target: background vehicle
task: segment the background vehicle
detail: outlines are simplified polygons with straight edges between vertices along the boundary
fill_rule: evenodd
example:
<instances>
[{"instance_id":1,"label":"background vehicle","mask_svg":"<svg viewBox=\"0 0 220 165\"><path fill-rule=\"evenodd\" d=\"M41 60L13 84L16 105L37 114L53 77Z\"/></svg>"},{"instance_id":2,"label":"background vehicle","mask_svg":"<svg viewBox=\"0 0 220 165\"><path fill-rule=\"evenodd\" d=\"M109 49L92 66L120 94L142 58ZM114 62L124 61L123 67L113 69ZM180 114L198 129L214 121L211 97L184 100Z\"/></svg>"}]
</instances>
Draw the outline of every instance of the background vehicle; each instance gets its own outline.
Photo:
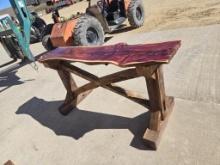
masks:
<instances>
[{"instance_id":1,"label":"background vehicle","mask_svg":"<svg viewBox=\"0 0 220 165\"><path fill-rule=\"evenodd\" d=\"M45 29L43 33L42 43L44 47L48 50L54 49L55 47L64 46L79 46L98 45L102 45L104 42L104 34L109 33L120 28L127 19L130 24L132 28L138 28L143 25L145 16L144 12L144 8L141 0L99 0L95 5L91 5L91 0L88 1L89 4L85 12L86 13L79 13L68 20L62 19L59 13L59 8L53 8L52 15L53 21L54 19L54 24L49 24ZM48 2L48 5L52 5L52 3Z\"/></svg>"},{"instance_id":2,"label":"background vehicle","mask_svg":"<svg viewBox=\"0 0 220 165\"><path fill-rule=\"evenodd\" d=\"M28 0L26 1L27 5L37 6L40 5L41 1L39 0Z\"/></svg>"},{"instance_id":3,"label":"background vehicle","mask_svg":"<svg viewBox=\"0 0 220 165\"><path fill-rule=\"evenodd\" d=\"M46 4L47 2L47 4L50 3L54 5L55 7L60 9L60 8L71 5L74 3L74 0L47 0ZM46 9L46 13L51 13L53 9L51 9L53 8L48 6Z\"/></svg>"}]
</instances>

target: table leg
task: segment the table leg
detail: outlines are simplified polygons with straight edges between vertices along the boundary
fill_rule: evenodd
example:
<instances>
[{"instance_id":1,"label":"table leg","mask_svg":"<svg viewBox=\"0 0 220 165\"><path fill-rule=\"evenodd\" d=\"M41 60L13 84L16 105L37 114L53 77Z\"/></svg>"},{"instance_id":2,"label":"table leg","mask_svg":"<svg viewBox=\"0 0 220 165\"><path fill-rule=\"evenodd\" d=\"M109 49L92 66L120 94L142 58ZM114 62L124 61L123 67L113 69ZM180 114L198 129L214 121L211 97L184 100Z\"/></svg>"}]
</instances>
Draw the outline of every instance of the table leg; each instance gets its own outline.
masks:
<instances>
[{"instance_id":1,"label":"table leg","mask_svg":"<svg viewBox=\"0 0 220 165\"><path fill-rule=\"evenodd\" d=\"M77 94L74 92L77 88L76 82L74 80L70 72L61 69L57 71L62 81L64 86L65 86L67 92L66 97L64 102L59 108L60 113L64 115L68 115L80 102L90 94L92 90L90 90Z\"/></svg>"},{"instance_id":2,"label":"table leg","mask_svg":"<svg viewBox=\"0 0 220 165\"><path fill-rule=\"evenodd\" d=\"M159 145L160 138L168 120L169 115L172 110L174 99L171 97L167 97L165 93L164 82L163 74L162 70L162 66L159 66L151 76L145 76L147 86L150 104L150 117L149 126L145 133L143 138L146 143L153 149L157 149L158 143Z\"/></svg>"},{"instance_id":3,"label":"table leg","mask_svg":"<svg viewBox=\"0 0 220 165\"><path fill-rule=\"evenodd\" d=\"M65 88L66 88L67 94L66 92L66 97L64 102L59 108L60 113L64 115L67 115L74 107L75 109L76 103L72 102L77 96L76 97L72 91L74 91L77 87L76 83L69 72L62 70L58 70L58 73L62 81Z\"/></svg>"}]
</instances>

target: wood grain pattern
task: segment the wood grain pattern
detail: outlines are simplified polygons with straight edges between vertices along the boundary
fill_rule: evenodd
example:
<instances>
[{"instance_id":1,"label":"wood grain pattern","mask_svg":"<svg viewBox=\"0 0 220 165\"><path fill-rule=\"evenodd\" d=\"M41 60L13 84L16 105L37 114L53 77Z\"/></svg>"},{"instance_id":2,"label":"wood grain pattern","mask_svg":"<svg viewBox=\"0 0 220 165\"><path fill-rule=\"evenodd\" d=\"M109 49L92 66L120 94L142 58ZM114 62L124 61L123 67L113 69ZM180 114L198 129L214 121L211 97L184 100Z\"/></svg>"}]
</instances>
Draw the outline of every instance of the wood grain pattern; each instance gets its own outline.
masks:
<instances>
[{"instance_id":1,"label":"wood grain pattern","mask_svg":"<svg viewBox=\"0 0 220 165\"><path fill-rule=\"evenodd\" d=\"M172 58L176 53L181 44L181 41L171 41L169 42L150 44L128 45L124 43L113 45L108 46L90 47L61 47L49 52L44 54L40 57L39 62L44 63L48 61L55 60L61 60L73 62L80 62L92 65L99 64L113 64L122 67L129 67L139 65L149 65L157 63L169 63Z\"/></svg>"}]
</instances>

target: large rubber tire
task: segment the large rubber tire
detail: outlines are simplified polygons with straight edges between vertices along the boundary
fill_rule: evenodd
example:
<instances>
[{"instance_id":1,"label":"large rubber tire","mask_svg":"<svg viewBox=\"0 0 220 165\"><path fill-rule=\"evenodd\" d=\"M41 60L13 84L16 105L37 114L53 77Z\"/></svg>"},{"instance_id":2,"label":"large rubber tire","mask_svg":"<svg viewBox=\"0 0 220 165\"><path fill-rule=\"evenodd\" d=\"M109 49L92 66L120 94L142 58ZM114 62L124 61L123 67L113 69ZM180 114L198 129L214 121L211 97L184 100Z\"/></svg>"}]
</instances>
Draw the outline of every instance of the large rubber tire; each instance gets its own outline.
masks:
<instances>
[{"instance_id":1,"label":"large rubber tire","mask_svg":"<svg viewBox=\"0 0 220 165\"><path fill-rule=\"evenodd\" d=\"M131 0L131 1L128 8L128 20L131 26L131 27L135 28L139 28L139 27L143 26L145 18L145 14L144 7L142 0Z\"/></svg>"},{"instance_id":2,"label":"large rubber tire","mask_svg":"<svg viewBox=\"0 0 220 165\"><path fill-rule=\"evenodd\" d=\"M50 34L47 34L49 35L44 36L42 40L42 44L47 51L51 51L52 50L56 48L52 45L52 43L50 39Z\"/></svg>"},{"instance_id":3,"label":"large rubber tire","mask_svg":"<svg viewBox=\"0 0 220 165\"><path fill-rule=\"evenodd\" d=\"M104 44L104 31L102 26L100 22L94 17L87 15L85 15L80 17L74 29L73 36L73 40L74 46L91 46L100 45Z\"/></svg>"},{"instance_id":4,"label":"large rubber tire","mask_svg":"<svg viewBox=\"0 0 220 165\"><path fill-rule=\"evenodd\" d=\"M38 29L34 26L32 26L31 31L30 40L30 44L33 44L41 41L41 34L39 29Z\"/></svg>"},{"instance_id":5,"label":"large rubber tire","mask_svg":"<svg viewBox=\"0 0 220 165\"><path fill-rule=\"evenodd\" d=\"M25 57L22 52L21 49L18 44L15 38L13 37L8 37L6 38L1 38L0 40L3 45L4 48L5 46L7 53L8 51L9 55L8 53L9 57L15 60L20 59L22 60L26 58Z\"/></svg>"},{"instance_id":6,"label":"large rubber tire","mask_svg":"<svg viewBox=\"0 0 220 165\"><path fill-rule=\"evenodd\" d=\"M32 25L37 28L41 31L43 31L46 26L47 26L46 22L42 19L40 17L36 16L34 22L33 21Z\"/></svg>"},{"instance_id":7,"label":"large rubber tire","mask_svg":"<svg viewBox=\"0 0 220 165\"><path fill-rule=\"evenodd\" d=\"M32 27L34 27L40 31L41 34L47 26L46 22L42 19L40 17L36 17L34 23L33 21Z\"/></svg>"},{"instance_id":8,"label":"large rubber tire","mask_svg":"<svg viewBox=\"0 0 220 165\"><path fill-rule=\"evenodd\" d=\"M53 24L48 24L45 28L43 32L42 33L42 44L46 50L50 51L51 50L55 49L55 47L53 46L50 38L52 29L53 28Z\"/></svg>"}]
</instances>

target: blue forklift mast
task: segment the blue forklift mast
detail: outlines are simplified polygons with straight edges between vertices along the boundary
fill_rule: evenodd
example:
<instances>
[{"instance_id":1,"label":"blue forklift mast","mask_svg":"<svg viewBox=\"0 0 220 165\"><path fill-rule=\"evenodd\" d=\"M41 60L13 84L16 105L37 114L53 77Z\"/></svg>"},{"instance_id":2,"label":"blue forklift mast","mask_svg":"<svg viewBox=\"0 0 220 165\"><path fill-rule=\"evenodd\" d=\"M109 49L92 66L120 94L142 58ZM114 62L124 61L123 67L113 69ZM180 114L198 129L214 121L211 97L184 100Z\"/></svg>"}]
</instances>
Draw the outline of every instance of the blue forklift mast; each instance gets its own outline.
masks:
<instances>
[{"instance_id":1,"label":"blue forklift mast","mask_svg":"<svg viewBox=\"0 0 220 165\"><path fill-rule=\"evenodd\" d=\"M18 58L27 59L31 61L35 61L35 59L30 49L30 44L31 26L34 18L33 17L30 13L26 5L26 0L9 0L17 18L19 22L19 26L12 17L8 15L4 15L0 17L0 40L3 46L13 59L14 58Z\"/></svg>"}]
</instances>

